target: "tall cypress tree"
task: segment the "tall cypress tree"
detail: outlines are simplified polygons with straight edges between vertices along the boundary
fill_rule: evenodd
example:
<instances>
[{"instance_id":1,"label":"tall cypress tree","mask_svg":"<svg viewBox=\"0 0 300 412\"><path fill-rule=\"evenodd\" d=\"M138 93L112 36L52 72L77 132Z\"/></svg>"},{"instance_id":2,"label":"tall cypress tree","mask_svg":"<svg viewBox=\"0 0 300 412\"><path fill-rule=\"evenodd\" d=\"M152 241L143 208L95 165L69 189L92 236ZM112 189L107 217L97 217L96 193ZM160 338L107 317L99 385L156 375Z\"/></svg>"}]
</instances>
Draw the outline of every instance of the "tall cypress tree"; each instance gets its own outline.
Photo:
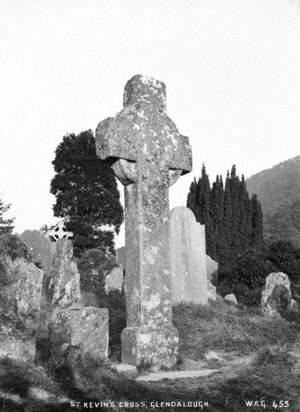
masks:
<instances>
[{"instance_id":1,"label":"tall cypress tree","mask_svg":"<svg viewBox=\"0 0 300 412\"><path fill-rule=\"evenodd\" d=\"M233 165L230 174L228 170L224 188L222 177L218 175L210 188L209 179L203 164L201 175L198 181L194 180L191 185L188 197L187 205L194 213L197 219L201 224L205 224L206 232L206 245L207 253L213 258L218 261L223 271L230 270L236 258L249 247L260 248L263 242L262 217L262 212L260 203L254 195L250 200L247 190L244 176L240 179L236 172L236 166Z\"/></svg>"},{"instance_id":2,"label":"tall cypress tree","mask_svg":"<svg viewBox=\"0 0 300 412\"><path fill-rule=\"evenodd\" d=\"M257 198L257 194L253 194L251 199L252 209L252 246L258 248L262 246L263 240L263 217L261 205Z\"/></svg>"}]
</instances>

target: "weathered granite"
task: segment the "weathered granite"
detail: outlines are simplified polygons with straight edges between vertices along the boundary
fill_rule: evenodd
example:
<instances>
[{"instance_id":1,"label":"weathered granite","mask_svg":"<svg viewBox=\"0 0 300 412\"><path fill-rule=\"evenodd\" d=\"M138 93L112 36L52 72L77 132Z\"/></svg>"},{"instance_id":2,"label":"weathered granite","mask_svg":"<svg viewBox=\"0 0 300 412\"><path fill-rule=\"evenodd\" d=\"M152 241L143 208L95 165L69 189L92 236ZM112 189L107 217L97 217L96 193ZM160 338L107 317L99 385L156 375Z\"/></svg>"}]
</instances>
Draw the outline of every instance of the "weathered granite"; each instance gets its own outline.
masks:
<instances>
[{"instance_id":1,"label":"weathered granite","mask_svg":"<svg viewBox=\"0 0 300 412\"><path fill-rule=\"evenodd\" d=\"M123 286L123 269L121 265L117 264L115 264L112 269L106 272L105 275L105 285L104 287L107 294L111 291L117 290L121 293Z\"/></svg>"},{"instance_id":2,"label":"weathered granite","mask_svg":"<svg viewBox=\"0 0 300 412\"><path fill-rule=\"evenodd\" d=\"M49 348L51 365L55 368L66 365L74 371L76 370L76 360L78 357L87 356L94 359L100 360L108 357L108 310L100 308L82 306L83 300L88 296L81 296L80 283L80 276L75 261L73 261L73 252L72 241L68 239L59 239L57 242L56 254L53 259L49 289L49 293L52 304L52 311L49 322Z\"/></svg>"},{"instance_id":3,"label":"weathered granite","mask_svg":"<svg viewBox=\"0 0 300 412\"><path fill-rule=\"evenodd\" d=\"M171 261L172 285L172 303L177 304L181 302L191 302L197 304L207 304L208 300L208 288L206 258L205 231L205 226L197 222L193 213L189 208L182 206L173 208L170 214L170 239Z\"/></svg>"},{"instance_id":4,"label":"weathered granite","mask_svg":"<svg viewBox=\"0 0 300 412\"><path fill-rule=\"evenodd\" d=\"M67 365L72 369L76 368L76 361L78 357L87 356L93 359L98 360L107 358L108 354L108 310L92 307L83 307L80 305L74 305L64 309L58 309L53 311L50 324L50 359L52 367L57 368Z\"/></svg>"},{"instance_id":5,"label":"weathered granite","mask_svg":"<svg viewBox=\"0 0 300 412\"><path fill-rule=\"evenodd\" d=\"M232 294L228 294L224 297L224 301L225 299L226 301L236 305L238 304L237 298L236 298L235 294L231 293Z\"/></svg>"},{"instance_id":6,"label":"weathered granite","mask_svg":"<svg viewBox=\"0 0 300 412\"><path fill-rule=\"evenodd\" d=\"M73 304L79 303L81 299L80 294L80 276L75 261L73 261L73 250L72 241L68 239L58 239L56 246L56 250L53 258L51 271L50 272L50 279L48 287L48 294L50 301L53 305L57 305L64 308Z\"/></svg>"},{"instance_id":7,"label":"weathered granite","mask_svg":"<svg viewBox=\"0 0 300 412\"><path fill-rule=\"evenodd\" d=\"M35 351L36 335L39 323L41 294L42 293L43 271L39 269L30 261L23 257L17 257L13 259L8 255L0 253L0 352L0 356L5 356L25 360L33 360L35 356Z\"/></svg>"},{"instance_id":8,"label":"weathered granite","mask_svg":"<svg viewBox=\"0 0 300 412\"><path fill-rule=\"evenodd\" d=\"M100 158L109 160L116 175L125 187L125 210L126 282L127 328L122 332L122 361L131 364L146 364L155 368L172 366L176 362L178 346L178 333L172 324L170 259L169 242L169 186L175 183L181 174L188 173L192 168L191 148L187 137L180 135L174 123L166 114L166 91L165 84L157 80L139 75L136 75L126 83L124 94L124 108L113 118L109 118L99 123L96 130L96 151Z\"/></svg>"},{"instance_id":9,"label":"weathered granite","mask_svg":"<svg viewBox=\"0 0 300 412\"><path fill-rule=\"evenodd\" d=\"M265 283L265 287L261 295L261 308L263 315L267 316L271 316L283 309L284 310L289 308L291 304L292 296L291 297L290 281L287 274L280 272L274 272L267 275Z\"/></svg>"}]
</instances>

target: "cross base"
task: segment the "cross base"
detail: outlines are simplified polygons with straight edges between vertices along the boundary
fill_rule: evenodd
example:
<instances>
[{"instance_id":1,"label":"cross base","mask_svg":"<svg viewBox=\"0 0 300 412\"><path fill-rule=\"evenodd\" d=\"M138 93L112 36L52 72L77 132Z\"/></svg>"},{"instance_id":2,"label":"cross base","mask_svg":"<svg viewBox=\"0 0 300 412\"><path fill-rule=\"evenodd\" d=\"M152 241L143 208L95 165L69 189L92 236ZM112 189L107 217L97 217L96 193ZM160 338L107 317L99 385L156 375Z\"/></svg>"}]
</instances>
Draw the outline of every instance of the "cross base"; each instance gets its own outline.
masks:
<instances>
[{"instance_id":1,"label":"cross base","mask_svg":"<svg viewBox=\"0 0 300 412\"><path fill-rule=\"evenodd\" d=\"M122 362L134 365L138 367L146 367L152 370L157 371L163 367L168 369L176 364L178 355L178 347L179 339L177 330L172 324L161 329L155 328L150 326L128 327L123 330L121 338L122 344Z\"/></svg>"}]
</instances>

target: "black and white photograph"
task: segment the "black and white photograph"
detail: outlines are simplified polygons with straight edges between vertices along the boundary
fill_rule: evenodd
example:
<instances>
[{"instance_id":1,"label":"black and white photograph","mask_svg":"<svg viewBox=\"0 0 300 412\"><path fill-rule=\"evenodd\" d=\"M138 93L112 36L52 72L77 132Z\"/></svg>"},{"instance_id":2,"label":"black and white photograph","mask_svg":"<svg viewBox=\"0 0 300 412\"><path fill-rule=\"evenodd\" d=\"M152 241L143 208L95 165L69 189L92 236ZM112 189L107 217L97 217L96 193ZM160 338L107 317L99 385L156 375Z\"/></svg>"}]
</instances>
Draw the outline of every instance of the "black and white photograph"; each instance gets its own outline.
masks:
<instances>
[{"instance_id":1,"label":"black and white photograph","mask_svg":"<svg viewBox=\"0 0 300 412\"><path fill-rule=\"evenodd\" d=\"M300 0L0 0L0 412L71 412L93 410L106 412L179 411L236 412L271 411L300 412Z\"/></svg>"}]
</instances>

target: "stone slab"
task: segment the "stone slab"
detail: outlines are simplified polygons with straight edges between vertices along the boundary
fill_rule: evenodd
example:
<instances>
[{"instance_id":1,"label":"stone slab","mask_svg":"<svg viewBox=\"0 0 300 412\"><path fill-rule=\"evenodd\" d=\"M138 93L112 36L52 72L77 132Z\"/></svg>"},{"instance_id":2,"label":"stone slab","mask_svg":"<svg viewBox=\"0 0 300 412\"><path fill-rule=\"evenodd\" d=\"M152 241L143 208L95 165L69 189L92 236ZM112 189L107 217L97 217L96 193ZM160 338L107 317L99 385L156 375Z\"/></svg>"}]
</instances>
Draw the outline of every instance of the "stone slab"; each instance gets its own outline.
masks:
<instances>
[{"instance_id":1,"label":"stone slab","mask_svg":"<svg viewBox=\"0 0 300 412\"><path fill-rule=\"evenodd\" d=\"M193 213L189 208L182 206L173 208L170 214L170 239L171 261L172 285L172 303L177 304L182 302L200 304L207 304L208 298L207 264L206 259L205 231L205 227L197 222Z\"/></svg>"},{"instance_id":2,"label":"stone slab","mask_svg":"<svg viewBox=\"0 0 300 412\"><path fill-rule=\"evenodd\" d=\"M50 325L50 350L51 364L57 367L64 365L67 362L75 361L77 356L87 355L94 359L104 359L108 357L108 342L109 338L108 331L108 311L106 308L84 307L75 305L65 309L56 309L52 315Z\"/></svg>"},{"instance_id":3,"label":"stone slab","mask_svg":"<svg viewBox=\"0 0 300 412\"><path fill-rule=\"evenodd\" d=\"M180 379L195 378L208 376L219 371L218 369L205 369L201 370L186 370L162 372L152 373L145 375L138 376L135 381L148 382L155 382L160 381L164 379L173 380Z\"/></svg>"},{"instance_id":4,"label":"stone slab","mask_svg":"<svg viewBox=\"0 0 300 412\"><path fill-rule=\"evenodd\" d=\"M50 278L47 295L49 300L54 306L58 306L62 308L75 304L80 303L81 299L80 290L80 275L78 271L77 266L73 258L73 250L72 241L68 239L59 239L56 243L56 250L53 259L50 274Z\"/></svg>"}]
</instances>

